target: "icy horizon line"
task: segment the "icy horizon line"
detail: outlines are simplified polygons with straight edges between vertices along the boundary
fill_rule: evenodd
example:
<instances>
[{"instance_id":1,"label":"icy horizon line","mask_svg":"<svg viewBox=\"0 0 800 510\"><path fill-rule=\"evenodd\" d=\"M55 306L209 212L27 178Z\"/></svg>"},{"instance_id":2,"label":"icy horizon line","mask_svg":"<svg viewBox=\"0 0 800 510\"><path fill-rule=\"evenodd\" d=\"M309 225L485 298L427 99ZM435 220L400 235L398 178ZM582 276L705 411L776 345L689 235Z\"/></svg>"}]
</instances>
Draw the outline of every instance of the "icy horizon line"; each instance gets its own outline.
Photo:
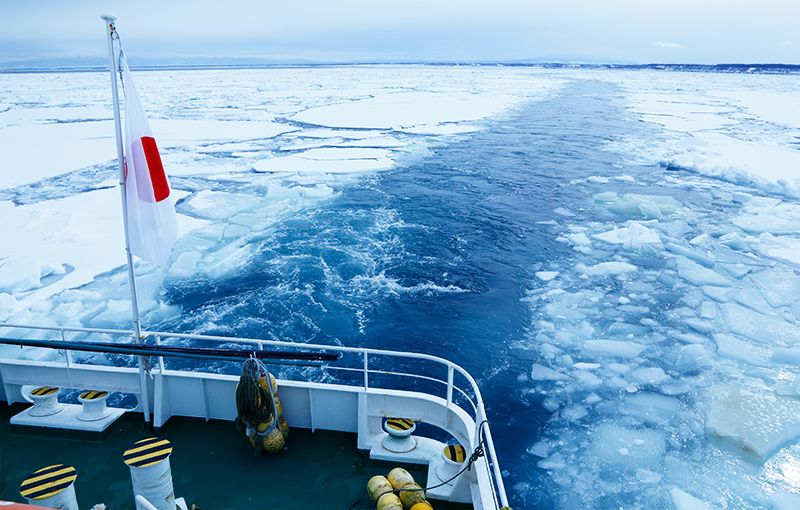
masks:
<instances>
[{"instance_id":1,"label":"icy horizon line","mask_svg":"<svg viewBox=\"0 0 800 510\"><path fill-rule=\"evenodd\" d=\"M132 69L147 70L212 69L290 67L361 66L377 65L492 66L559 68L609 69L684 71L739 73L787 74L800 74L800 64L768 63L726 63L708 64L686 63L662 63L654 62L645 64L613 61L603 62L531 59L515 60L365 60L343 61L321 61L306 59L216 58L193 58L159 63L141 63L146 60L156 61L160 59L139 59L139 64L130 65ZM76 59L52 59L34 60L0 63L0 74L4 73L92 71L107 71L107 63L93 58L78 58Z\"/></svg>"}]
</instances>

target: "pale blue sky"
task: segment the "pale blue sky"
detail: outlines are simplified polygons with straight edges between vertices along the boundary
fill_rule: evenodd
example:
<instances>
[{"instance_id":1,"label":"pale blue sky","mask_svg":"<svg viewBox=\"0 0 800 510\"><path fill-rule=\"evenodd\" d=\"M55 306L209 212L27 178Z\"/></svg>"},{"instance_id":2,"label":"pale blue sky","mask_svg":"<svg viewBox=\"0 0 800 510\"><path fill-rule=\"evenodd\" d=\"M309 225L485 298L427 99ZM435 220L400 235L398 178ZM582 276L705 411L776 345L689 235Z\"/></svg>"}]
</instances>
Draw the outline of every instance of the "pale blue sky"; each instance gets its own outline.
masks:
<instances>
[{"instance_id":1,"label":"pale blue sky","mask_svg":"<svg viewBox=\"0 0 800 510\"><path fill-rule=\"evenodd\" d=\"M295 0L267 1L75 0L0 0L0 63L42 58L79 57L104 57L107 50L101 14L109 11L119 17L117 25L132 64L138 58L247 57L333 61L508 61L527 59L649 63L775 63L800 64L800 0L539 0L535 1L479 0Z\"/></svg>"}]
</instances>

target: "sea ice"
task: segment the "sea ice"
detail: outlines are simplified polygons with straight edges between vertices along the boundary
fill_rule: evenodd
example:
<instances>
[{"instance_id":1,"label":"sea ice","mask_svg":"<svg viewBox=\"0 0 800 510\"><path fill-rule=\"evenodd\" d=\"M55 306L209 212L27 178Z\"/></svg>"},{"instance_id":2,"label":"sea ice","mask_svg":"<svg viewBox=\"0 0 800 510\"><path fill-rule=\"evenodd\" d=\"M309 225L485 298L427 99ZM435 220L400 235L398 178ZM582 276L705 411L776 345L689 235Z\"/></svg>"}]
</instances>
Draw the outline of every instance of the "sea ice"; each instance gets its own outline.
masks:
<instances>
[{"instance_id":1,"label":"sea ice","mask_svg":"<svg viewBox=\"0 0 800 510\"><path fill-rule=\"evenodd\" d=\"M665 244L665 248L669 251L693 260L708 268L713 268L716 262L714 259L704 254L692 249L686 248L670 242Z\"/></svg>"},{"instance_id":2,"label":"sea ice","mask_svg":"<svg viewBox=\"0 0 800 510\"><path fill-rule=\"evenodd\" d=\"M770 233L775 235L800 234L800 204L784 203L778 205L754 203L745 207L745 212L731 219L732 223L747 232L753 234Z\"/></svg>"},{"instance_id":3,"label":"sea ice","mask_svg":"<svg viewBox=\"0 0 800 510\"><path fill-rule=\"evenodd\" d=\"M596 427L592 444L592 449L599 459L611 464L638 466L644 467L658 465L663 457L665 449L665 436L663 431L645 428L637 429L624 428L610 423L603 423Z\"/></svg>"},{"instance_id":4,"label":"sea ice","mask_svg":"<svg viewBox=\"0 0 800 510\"><path fill-rule=\"evenodd\" d=\"M539 364L534 364L532 367L530 376L531 380L540 381L565 381L570 380L569 376Z\"/></svg>"},{"instance_id":5,"label":"sea ice","mask_svg":"<svg viewBox=\"0 0 800 510\"><path fill-rule=\"evenodd\" d=\"M682 209L683 204L671 197L664 196L625 194L619 200L607 207L610 211L623 216L636 217L643 217L646 219L661 219L665 216L671 216L676 214Z\"/></svg>"},{"instance_id":6,"label":"sea ice","mask_svg":"<svg viewBox=\"0 0 800 510\"><path fill-rule=\"evenodd\" d=\"M752 392L734 387L727 396L711 403L706 422L706 429L711 436L719 439L733 447L748 459L754 458L762 463L777 449L800 436L800 401L789 397L779 396L767 391L758 391Z\"/></svg>"},{"instance_id":7,"label":"sea ice","mask_svg":"<svg viewBox=\"0 0 800 510\"><path fill-rule=\"evenodd\" d=\"M536 275L540 280L545 281L550 281L557 277L559 273L558 271L539 271L535 273L537 274Z\"/></svg>"},{"instance_id":8,"label":"sea ice","mask_svg":"<svg viewBox=\"0 0 800 510\"><path fill-rule=\"evenodd\" d=\"M638 356L646 347L638 343L626 341L606 340L586 340L583 344L583 349L600 355L605 355L615 357L630 358Z\"/></svg>"},{"instance_id":9,"label":"sea ice","mask_svg":"<svg viewBox=\"0 0 800 510\"><path fill-rule=\"evenodd\" d=\"M770 358L773 353L767 348L761 348L750 343L725 334L715 334L714 337L717 347L717 354L722 357L748 364L765 367L771 366Z\"/></svg>"},{"instance_id":10,"label":"sea ice","mask_svg":"<svg viewBox=\"0 0 800 510\"><path fill-rule=\"evenodd\" d=\"M740 304L748 307L756 311L765 315L772 315L775 313L774 309L770 306L759 291L752 287L747 287L740 290L733 298L734 301Z\"/></svg>"},{"instance_id":11,"label":"sea ice","mask_svg":"<svg viewBox=\"0 0 800 510\"><path fill-rule=\"evenodd\" d=\"M675 259L679 276L690 283L697 286L710 285L727 287L733 285L729 280L711 269L706 268L683 256L677 256Z\"/></svg>"},{"instance_id":12,"label":"sea ice","mask_svg":"<svg viewBox=\"0 0 800 510\"><path fill-rule=\"evenodd\" d=\"M440 124L478 120L504 110L517 103L519 99L509 96L497 94L485 94L453 93L443 94L424 91L416 92L394 91L390 93L375 93L371 98L308 109L294 115L293 119L304 123L332 127L390 129L394 128L398 130L423 126L430 130Z\"/></svg>"},{"instance_id":13,"label":"sea ice","mask_svg":"<svg viewBox=\"0 0 800 510\"><path fill-rule=\"evenodd\" d=\"M766 268L750 274L750 279L754 282L761 292L766 300L771 306L776 308L784 306L788 306L800 300L800 276L793 270L786 268Z\"/></svg>"},{"instance_id":14,"label":"sea ice","mask_svg":"<svg viewBox=\"0 0 800 510\"><path fill-rule=\"evenodd\" d=\"M773 505L773 510L797 510L800 506L800 495L783 490L778 490L769 498L769 502Z\"/></svg>"},{"instance_id":15,"label":"sea ice","mask_svg":"<svg viewBox=\"0 0 800 510\"><path fill-rule=\"evenodd\" d=\"M643 392L626 396L624 403L620 408L627 414L636 417L646 424L651 425L656 425L664 423L674 417L678 410L680 405L680 401L673 397L669 397L650 392Z\"/></svg>"},{"instance_id":16,"label":"sea ice","mask_svg":"<svg viewBox=\"0 0 800 510\"><path fill-rule=\"evenodd\" d=\"M661 239L657 232L637 222L631 222L627 227L619 228L615 227L614 229L609 231L592 235L592 238L606 242L610 244L620 244L627 251L636 251L647 244L661 244Z\"/></svg>"},{"instance_id":17,"label":"sea ice","mask_svg":"<svg viewBox=\"0 0 800 510\"><path fill-rule=\"evenodd\" d=\"M724 303L719 305L723 313L724 320L731 332L765 344L779 346L791 346L800 341L800 327L788 322L780 316L767 316L734 303Z\"/></svg>"},{"instance_id":18,"label":"sea ice","mask_svg":"<svg viewBox=\"0 0 800 510\"><path fill-rule=\"evenodd\" d=\"M675 510L716 510L716 507L707 502L697 498L678 488L674 487L670 491L670 496L672 500Z\"/></svg>"},{"instance_id":19,"label":"sea ice","mask_svg":"<svg viewBox=\"0 0 800 510\"><path fill-rule=\"evenodd\" d=\"M636 266L626 262L605 262L599 263L593 266L587 267L580 262L576 267L576 271L595 276L599 275L604 276L610 276L628 273L638 270Z\"/></svg>"}]
</instances>

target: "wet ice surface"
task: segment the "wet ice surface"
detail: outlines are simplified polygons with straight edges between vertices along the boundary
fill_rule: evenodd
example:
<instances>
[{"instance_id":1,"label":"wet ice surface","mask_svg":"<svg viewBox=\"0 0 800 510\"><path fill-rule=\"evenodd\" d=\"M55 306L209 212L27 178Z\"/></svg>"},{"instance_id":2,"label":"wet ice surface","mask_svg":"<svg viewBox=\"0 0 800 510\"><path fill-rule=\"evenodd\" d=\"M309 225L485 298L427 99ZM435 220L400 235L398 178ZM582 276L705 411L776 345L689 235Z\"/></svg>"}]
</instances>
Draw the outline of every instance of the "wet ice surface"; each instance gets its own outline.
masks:
<instances>
[{"instance_id":1,"label":"wet ice surface","mask_svg":"<svg viewBox=\"0 0 800 510\"><path fill-rule=\"evenodd\" d=\"M230 328L235 306L256 311L249 320L301 341L323 337L343 342L375 327L375 310L365 303L386 296L422 296L442 300L487 292L485 281L461 267L472 241L468 236L438 237L423 215L413 221L389 200L372 210L355 208L363 194L389 194L376 174L402 180L404 166L423 173L442 147L471 143L470 134L503 129L526 104L583 100L571 121L613 114L621 127L612 133L588 133L605 142L580 142L583 133L564 124L544 127L557 145L605 151L600 161L570 160L575 173L561 176L560 199L530 204L529 183L498 182L516 189L509 210L545 209L536 229L558 248L523 251L518 302L526 327L505 338L509 344L495 348L510 361L472 366L489 392L496 373L508 371L516 380L511 403L495 403L494 408L533 406L541 427L523 426L507 415L495 426L512 499L521 508L796 508L800 490L800 378L800 207L797 203L800 129L796 80L779 76L543 71L533 69L390 67L247 71L167 71L134 74L178 197L180 237L167 268L137 264L144 324L189 327L199 332ZM130 312L127 287L106 73L0 75L0 180L0 217L6 242L0 248L0 321L128 328ZM480 188L473 175L492 161L458 167L451 183ZM518 227L536 219L510 216L498 222L521 239L534 230ZM427 253L414 251L409 238L440 239ZM347 296L342 301L320 299L322 286ZM439 259L447 260L442 273L423 272ZM345 196L352 208L326 212ZM347 217L333 230L328 214ZM309 245L292 232L314 232ZM518 453L510 453L511 435L519 436ZM284 308L264 309L268 300L279 300ZM323 320L297 311L317 309ZM416 263L424 277L403 268ZM605 86L572 87L598 81Z\"/></svg>"}]
</instances>

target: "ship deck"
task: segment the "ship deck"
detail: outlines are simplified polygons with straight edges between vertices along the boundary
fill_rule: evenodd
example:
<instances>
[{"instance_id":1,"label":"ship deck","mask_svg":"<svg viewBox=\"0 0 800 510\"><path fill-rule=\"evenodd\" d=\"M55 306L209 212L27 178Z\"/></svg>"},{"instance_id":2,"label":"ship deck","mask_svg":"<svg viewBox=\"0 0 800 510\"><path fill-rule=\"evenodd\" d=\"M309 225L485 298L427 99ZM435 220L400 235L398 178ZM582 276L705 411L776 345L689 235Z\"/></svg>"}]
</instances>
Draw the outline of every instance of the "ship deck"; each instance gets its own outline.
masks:
<instances>
[{"instance_id":1,"label":"ship deck","mask_svg":"<svg viewBox=\"0 0 800 510\"><path fill-rule=\"evenodd\" d=\"M81 439L59 432L52 436L39 435L36 430L11 428L10 417L26 408L27 404L7 404L0 401L0 500L26 503L19 491L20 484L35 471L54 464L66 464L76 468L77 478L74 484L79 507L87 510L97 503L104 503L109 510L133 509L135 505L129 469L122 459L123 453L137 441L149 437L168 438L173 448L169 459L175 496L184 498L188 508L237 510L292 509L373 509L375 504L365 495L367 482L374 475L386 475L396 464L369 459L368 452L357 450L355 434L293 428L282 452L255 457L243 433L238 433L233 422L192 418L172 417L157 431L146 430L140 413L127 413L112 425L113 429L105 439ZM423 488L427 477L427 466L403 464ZM468 509L468 505L431 500L435 509Z\"/></svg>"}]
</instances>

